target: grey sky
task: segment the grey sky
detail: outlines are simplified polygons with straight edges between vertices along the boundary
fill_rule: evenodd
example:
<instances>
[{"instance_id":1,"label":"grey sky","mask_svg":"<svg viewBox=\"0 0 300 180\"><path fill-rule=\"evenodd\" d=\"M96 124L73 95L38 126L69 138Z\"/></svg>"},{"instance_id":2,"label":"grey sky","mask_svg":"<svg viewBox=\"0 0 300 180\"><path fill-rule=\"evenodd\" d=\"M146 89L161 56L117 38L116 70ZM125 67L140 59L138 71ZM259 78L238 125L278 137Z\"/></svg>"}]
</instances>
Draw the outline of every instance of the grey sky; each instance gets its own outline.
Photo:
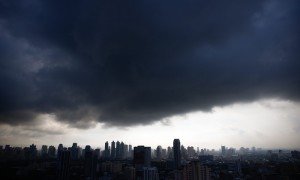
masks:
<instances>
[{"instance_id":1,"label":"grey sky","mask_svg":"<svg viewBox=\"0 0 300 180\"><path fill-rule=\"evenodd\" d=\"M0 0L0 127L20 128L20 132L29 136L44 135L48 137L57 132L41 126L49 116L64 127L81 131L90 130L100 125L106 128L136 128L164 122L163 119L199 111L210 113L214 107L226 107L236 103L248 103L257 102L263 99L278 99L292 102L298 107L300 89L299 36L300 29L299 0L263 0L241 1L237 0L216 2L200 0L174 1L86 1L75 0L71 2L54 0L42 1L33 0L29 1L8 1ZM241 134L245 133L240 126L234 127L224 127L224 131L235 131ZM299 130L297 115L283 120L295 123L295 131ZM14 131L5 131L2 136L8 137Z\"/></svg>"}]
</instances>

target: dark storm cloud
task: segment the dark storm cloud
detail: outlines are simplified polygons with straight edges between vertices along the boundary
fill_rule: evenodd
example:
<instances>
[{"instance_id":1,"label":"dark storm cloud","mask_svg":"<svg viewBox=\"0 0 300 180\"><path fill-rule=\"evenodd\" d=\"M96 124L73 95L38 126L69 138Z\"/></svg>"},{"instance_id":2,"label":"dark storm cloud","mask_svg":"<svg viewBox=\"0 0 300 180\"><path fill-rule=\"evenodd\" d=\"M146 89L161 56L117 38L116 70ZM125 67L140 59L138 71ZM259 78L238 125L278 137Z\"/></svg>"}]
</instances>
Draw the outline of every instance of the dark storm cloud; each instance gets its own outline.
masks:
<instances>
[{"instance_id":1,"label":"dark storm cloud","mask_svg":"<svg viewBox=\"0 0 300 180\"><path fill-rule=\"evenodd\" d=\"M239 101L250 101L267 97L280 97L298 101L300 88L299 57L299 2L295 0L278 1L202 1L100 1L0 1L0 85L0 119L2 123L19 124L35 119L39 114L48 113L54 115L59 120L80 128L88 128L95 120L109 125L126 126L140 124L148 124L169 116L199 110L209 110L212 106L228 104Z\"/></svg>"}]
</instances>

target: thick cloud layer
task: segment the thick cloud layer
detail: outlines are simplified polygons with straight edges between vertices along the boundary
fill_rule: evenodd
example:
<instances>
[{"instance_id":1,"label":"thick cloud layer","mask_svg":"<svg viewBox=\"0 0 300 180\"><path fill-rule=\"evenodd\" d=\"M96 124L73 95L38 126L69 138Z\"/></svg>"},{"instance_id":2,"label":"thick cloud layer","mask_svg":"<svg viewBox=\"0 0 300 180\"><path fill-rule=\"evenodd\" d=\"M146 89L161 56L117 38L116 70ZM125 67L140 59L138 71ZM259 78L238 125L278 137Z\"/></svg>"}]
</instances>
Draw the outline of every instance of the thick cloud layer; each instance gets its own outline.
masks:
<instances>
[{"instance_id":1,"label":"thick cloud layer","mask_svg":"<svg viewBox=\"0 0 300 180\"><path fill-rule=\"evenodd\" d=\"M201 0L175 1L68 1L51 0L45 1L13 1L0 1L0 119L1 123L20 124L36 121L40 114L53 114L57 119L87 129L83 122L96 121L115 126L128 126L140 124L148 124L169 116L199 110L208 110L214 106L243 101L252 101L260 98L277 97L298 101L300 89L299 35L300 29L300 3L296 0L279 1L269 0L242 1L238 0L217 2Z\"/></svg>"}]
</instances>

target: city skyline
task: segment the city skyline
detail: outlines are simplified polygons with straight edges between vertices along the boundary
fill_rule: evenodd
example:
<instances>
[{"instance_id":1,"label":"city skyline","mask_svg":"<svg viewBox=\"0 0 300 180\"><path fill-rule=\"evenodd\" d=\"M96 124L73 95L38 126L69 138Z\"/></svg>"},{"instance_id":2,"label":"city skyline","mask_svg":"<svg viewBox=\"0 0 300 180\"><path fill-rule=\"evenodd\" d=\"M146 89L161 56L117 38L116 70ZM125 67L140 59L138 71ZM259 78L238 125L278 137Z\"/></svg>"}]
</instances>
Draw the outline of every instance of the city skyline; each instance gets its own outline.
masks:
<instances>
[{"instance_id":1,"label":"city skyline","mask_svg":"<svg viewBox=\"0 0 300 180\"><path fill-rule=\"evenodd\" d=\"M94 147L103 146L106 141L120 140L136 146L141 145L154 147L158 145L165 147L170 146L174 138L179 138L182 144L215 149L225 145L229 147L250 147L300 149L300 56L299 51L300 43L299 24L300 0L265 0L220 2L206 1L119 1L57 1L53 0L37 1L0 1L0 144L9 144L17 146L26 146L30 144L62 144L71 145L74 141L81 145L88 144Z\"/></svg>"},{"instance_id":2,"label":"city skyline","mask_svg":"<svg viewBox=\"0 0 300 180\"><path fill-rule=\"evenodd\" d=\"M265 150L253 147L251 149L247 148L233 149L222 145L220 151L195 148L191 146L184 147L181 143L179 139L173 139L173 147L163 148L159 146L155 149L142 145L133 147L123 142L117 141L112 141L111 146L116 148L110 148L106 140L104 150L94 149L89 145L80 148L77 143L73 143L71 147L66 147L61 144L58 147L43 145L40 150L35 144L23 148L19 147L12 147L8 145L4 147L0 146L0 151L1 163L6 166L1 165L2 177L9 179L21 178L40 179L43 177L49 179L72 179L86 177L92 179L102 179L106 178L123 179L142 179L157 180L162 179L187 180L234 179L234 177L252 177L264 179L264 177L295 177L299 177L299 169L300 151L280 149L276 150ZM18 173L22 171L27 173Z\"/></svg>"}]
</instances>

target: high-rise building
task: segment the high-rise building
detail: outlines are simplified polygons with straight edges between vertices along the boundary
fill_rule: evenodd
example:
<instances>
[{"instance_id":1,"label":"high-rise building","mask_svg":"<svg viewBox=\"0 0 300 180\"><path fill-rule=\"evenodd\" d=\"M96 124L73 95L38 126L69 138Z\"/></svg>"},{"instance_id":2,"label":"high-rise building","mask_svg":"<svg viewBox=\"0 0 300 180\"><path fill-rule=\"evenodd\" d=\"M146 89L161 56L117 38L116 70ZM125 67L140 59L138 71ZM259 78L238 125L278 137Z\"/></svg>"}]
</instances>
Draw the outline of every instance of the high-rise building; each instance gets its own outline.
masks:
<instances>
[{"instance_id":1,"label":"high-rise building","mask_svg":"<svg viewBox=\"0 0 300 180\"><path fill-rule=\"evenodd\" d=\"M63 150L62 149L61 154L59 158L58 167L58 179L61 180L68 180L69 178L70 159L70 151Z\"/></svg>"},{"instance_id":2,"label":"high-rise building","mask_svg":"<svg viewBox=\"0 0 300 180\"><path fill-rule=\"evenodd\" d=\"M136 179L143 179L144 169L144 167L149 168L151 164L151 149L150 147L138 146L136 147L134 147L134 157L133 161L135 166L136 174Z\"/></svg>"},{"instance_id":3,"label":"high-rise building","mask_svg":"<svg viewBox=\"0 0 300 180\"><path fill-rule=\"evenodd\" d=\"M48 150L48 154L50 158L54 158L56 154L56 148L53 146L49 146Z\"/></svg>"},{"instance_id":4,"label":"high-rise building","mask_svg":"<svg viewBox=\"0 0 300 180\"><path fill-rule=\"evenodd\" d=\"M128 145L126 144L124 144L124 158L128 158Z\"/></svg>"},{"instance_id":5,"label":"high-rise building","mask_svg":"<svg viewBox=\"0 0 300 180\"><path fill-rule=\"evenodd\" d=\"M221 150L222 156L225 156L226 154L226 150L225 146L221 146Z\"/></svg>"},{"instance_id":6,"label":"high-rise building","mask_svg":"<svg viewBox=\"0 0 300 180\"><path fill-rule=\"evenodd\" d=\"M111 159L115 159L116 157L116 152L115 143L113 140L111 143Z\"/></svg>"},{"instance_id":7,"label":"high-rise building","mask_svg":"<svg viewBox=\"0 0 300 180\"><path fill-rule=\"evenodd\" d=\"M92 149L90 150L86 150L85 153L85 161L84 165L85 163L84 173L86 178L95 179L96 179L97 166L97 162L98 156L95 154L94 153Z\"/></svg>"},{"instance_id":8,"label":"high-rise building","mask_svg":"<svg viewBox=\"0 0 300 180\"><path fill-rule=\"evenodd\" d=\"M63 144L59 144L57 151L57 159L60 159L62 152L64 148L63 149Z\"/></svg>"},{"instance_id":9,"label":"high-rise building","mask_svg":"<svg viewBox=\"0 0 300 180\"><path fill-rule=\"evenodd\" d=\"M173 157L173 151L171 147L169 146L168 145L167 152L167 157L170 159L174 158Z\"/></svg>"},{"instance_id":10,"label":"high-rise building","mask_svg":"<svg viewBox=\"0 0 300 180\"><path fill-rule=\"evenodd\" d=\"M173 143L173 147L174 163L174 167L175 169L179 169L181 165L181 155L180 144L180 140L178 139L174 139Z\"/></svg>"},{"instance_id":11,"label":"high-rise building","mask_svg":"<svg viewBox=\"0 0 300 180\"><path fill-rule=\"evenodd\" d=\"M86 145L85 149L85 153L86 152L92 151L92 149L90 145Z\"/></svg>"},{"instance_id":12,"label":"high-rise building","mask_svg":"<svg viewBox=\"0 0 300 180\"><path fill-rule=\"evenodd\" d=\"M37 150L36 145L32 144L33 145L30 145L29 149L30 155L30 159L35 159L37 156Z\"/></svg>"},{"instance_id":13,"label":"high-rise building","mask_svg":"<svg viewBox=\"0 0 300 180\"><path fill-rule=\"evenodd\" d=\"M132 158L133 156L133 154L132 145L129 145L129 152L127 153L129 153L128 157Z\"/></svg>"},{"instance_id":14,"label":"high-rise building","mask_svg":"<svg viewBox=\"0 0 300 180\"><path fill-rule=\"evenodd\" d=\"M97 158L101 158L100 157L101 152L100 154L100 148L98 148L94 150L94 155L98 156L97 157Z\"/></svg>"},{"instance_id":15,"label":"high-rise building","mask_svg":"<svg viewBox=\"0 0 300 180\"><path fill-rule=\"evenodd\" d=\"M73 160L77 160L79 156L79 149L77 145L77 143L73 143L72 147L71 148L71 159Z\"/></svg>"},{"instance_id":16,"label":"high-rise building","mask_svg":"<svg viewBox=\"0 0 300 180\"><path fill-rule=\"evenodd\" d=\"M162 158L162 147L161 146L157 146L156 151L156 158L159 160L163 159Z\"/></svg>"},{"instance_id":17,"label":"high-rise building","mask_svg":"<svg viewBox=\"0 0 300 180\"><path fill-rule=\"evenodd\" d=\"M107 140L105 144L104 157L105 159L109 159L110 155L109 146L109 144Z\"/></svg>"},{"instance_id":18,"label":"high-rise building","mask_svg":"<svg viewBox=\"0 0 300 180\"><path fill-rule=\"evenodd\" d=\"M115 141L113 141L111 142L111 146L110 151L111 149L110 153L110 157L111 159L115 159L116 157L116 146Z\"/></svg>"},{"instance_id":19,"label":"high-rise building","mask_svg":"<svg viewBox=\"0 0 300 180\"><path fill-rule=\"evenodd\" d=\"M143 167L150 167L151 159L151 149L150 147L138 146L136 147L134 147L134 161L135 167L137 171L139 170L143 170Z\"/></svg>"},{"instance_id":20,"label":"high-rise building","mask_svg":"<svg viewBox=\"0 0 300 180\"><path fill-rule=\"evenodd\" d=\"M41 154L42 157L47 157L48 153L48 146L46 145L42 145Z\"/></svg>"},{"instance_id":21,"label":"high-rise building","mask_svg":"<svg viewBox=\"0 0 300 180\"><path fill-rule=\"evenodd\" d=\"M125 147L124 148L125 144L122 142L121 141L120 148L120 159L124 159L125 155L124 152L125 154L125 149L124 151Z\"/></svg>"},{"instance_id":22,"label":"high-rise building","mask_svg":"<svg viewBox=\"0 0 300 180\"><path fill-rule=\"evenodd\" d=\"M116 157L117 159L121 159L121 145L119 141L117 141L116 144Z\"/></svg>"},{"instance_id":23,"label":"high-rise building","mask_svg":"<svg viewBox=\"0 0 300 180\"><path fill-rule=\"evenodd\" d=\"M167 156L167 150L166 149L162 149L162 158L164 158L164 160Z\"/></svg>"}]
</instances>

